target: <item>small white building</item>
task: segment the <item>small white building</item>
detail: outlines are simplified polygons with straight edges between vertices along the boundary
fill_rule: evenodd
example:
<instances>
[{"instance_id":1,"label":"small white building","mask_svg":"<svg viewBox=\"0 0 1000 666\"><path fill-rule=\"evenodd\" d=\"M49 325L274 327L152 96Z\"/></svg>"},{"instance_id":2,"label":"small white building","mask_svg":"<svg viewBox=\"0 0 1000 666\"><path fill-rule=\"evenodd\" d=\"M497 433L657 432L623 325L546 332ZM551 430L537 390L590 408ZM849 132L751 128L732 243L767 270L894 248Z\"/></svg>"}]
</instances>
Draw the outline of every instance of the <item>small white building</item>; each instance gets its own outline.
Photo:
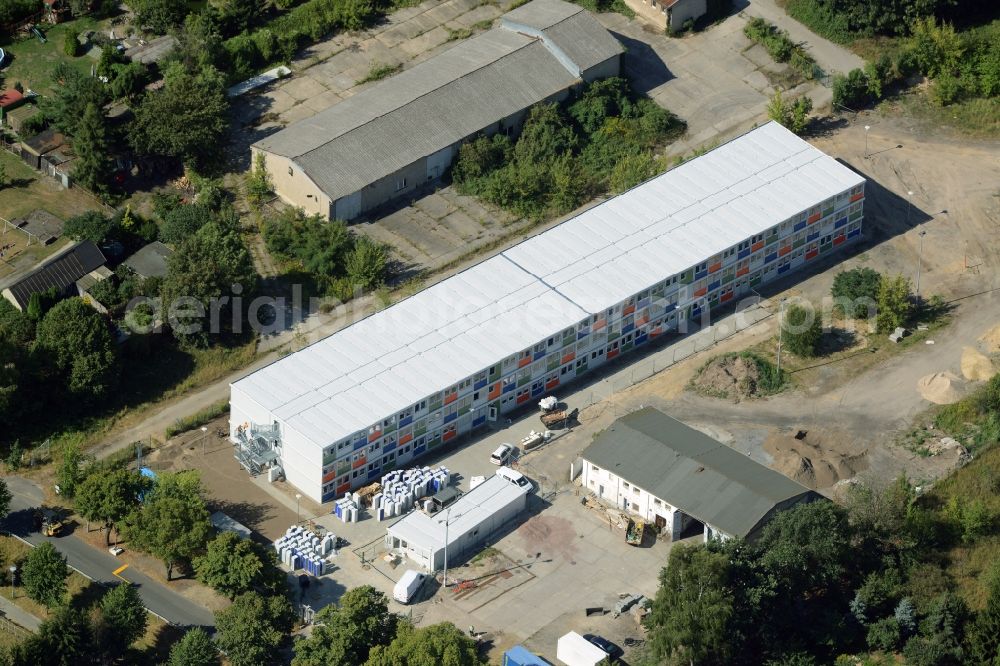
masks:
<instances>
[{"instance_id":1,"label":"small white building","mask_svg":"<svg viewBox=\"0 0 1000 666\"><path fill-rule=\"evenodd\" d=\"M764 525L778 512L802 503L821 499L820 495L770 468L653 408L645 408L621 418L600 434L583 453L582 483L585 488L599 498L653 525L676 540L700 531L705 539L738 537L753 539Z\"/></svg>"},{"instance_id":2,"label":"small white building","mask_svg":"<svg viewBox=\"0 0 1000 666\"><path fill-rule=\"evenodd\" d=\"M557 660L566 666L595 666L605 660L607 656L603 651L576 632L571 631L557 639Z\"/></svg>"},{"instance_id":3,"label":"small white building","mask_svg":"<svg viewBox=\"0 0 1000 666\"><path fill-rule=\"evenodd\" d=\"M508 524L526 508L529 489L515 485L494 475L461 497L446 510L430 515L418 510L413 511L387 528L386 547L398 553L417 565L432 573L444 567L446 541L449 566L460 562Z\"/></svg>"}]
</instances>

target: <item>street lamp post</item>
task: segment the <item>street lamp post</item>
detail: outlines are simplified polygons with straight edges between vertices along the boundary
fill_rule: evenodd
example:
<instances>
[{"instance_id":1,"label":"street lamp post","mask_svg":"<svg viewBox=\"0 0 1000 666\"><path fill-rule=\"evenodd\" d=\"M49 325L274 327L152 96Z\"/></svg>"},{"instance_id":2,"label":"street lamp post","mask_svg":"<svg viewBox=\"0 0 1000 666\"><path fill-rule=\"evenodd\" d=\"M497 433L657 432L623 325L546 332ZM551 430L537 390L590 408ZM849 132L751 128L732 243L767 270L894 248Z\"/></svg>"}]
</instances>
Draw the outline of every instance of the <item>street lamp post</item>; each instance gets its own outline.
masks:
<instances>
[{"instance_id":1,"label":"street lamp post","mask_svg":"<svg viewBox=\"0 0 1000 666\"><path fill-rule=\"evenodd\" d=\"M780 378L782 345L783 335L783 314L787 298L782 298L779 307L779 337L777 351L777 372Z\"/></svg>"},{"instance_id":2,"label":"street lamp post","mask_svg":"<svg viewBox=\"0 0 1000 666\"><path fill-rule=\"evenodd\" d=\"M870 128L869 124L864 126L865 134L865 142L864 159L869 159L868 140L868 135Z\"/></svg>"},{"instance_id":3,"label":"street lamp post","mask_svg":"<svg viewBox=\"0 0 1000 666\"><path fill-rule=\"evenodd\" d=\"M297 521L295 522L300 522L300 500L302 496L302 495L298 493L297 492L295 496L296 500L296 505Z\"/></svg>"},{"instance_id":4,"label":"street lamp post","mask_svg":"<svg viewBox=\"0 0 1000 666\"><path fill-rule=\"evenodd\" d=\"M446 509L444 522L445 526L444 553L443 580L443 587L447 588L448 553L450 515L454 505Z\"/></svg>"},{"instance_id":5,"label":"street lamp post","mask_svg":"<svg viewBox=\"0 0 1000 666\"><path fill-rule=\"evenodd\" d=\"M922 252L922 247L924 238L927 232L922 230L919 234L918 258L915 285L915 293L918 303L920 299L920 280L921 274Z\"/></svg>"},{"instance_id":6,"label":"street lamp post","mask_svg":"<svg viewBox=\"0 0 1000 666\"><path fill-rule=\"evenodd\" d=\"M202 426L200 429L202 432L203 455L204 458L205 453L207 437L208 429L206 426Z\"/></svg>"},{"instance_id":7,"label":"street lamp post","mask_svg":"<svg viewBox=\"0 0 1000 666\"><path fill-rule=\"evenodd\" d=\"M11 599L13 599L15 595L15 579L17 568L15 565L11 565L9 568L11 583Z\"/></svg>"},{"instance_id":8,"label":"street lamp post","mask_svg":"<svg viewBox=\"0 0 1000 666\"><path fill-rule=\"evenodd\" d=\"M908 227L910 223L910 216L912 205L912 197L915 193L912 191L907 191L907 204L906 223Z\"/></svg>"}]
</instances>

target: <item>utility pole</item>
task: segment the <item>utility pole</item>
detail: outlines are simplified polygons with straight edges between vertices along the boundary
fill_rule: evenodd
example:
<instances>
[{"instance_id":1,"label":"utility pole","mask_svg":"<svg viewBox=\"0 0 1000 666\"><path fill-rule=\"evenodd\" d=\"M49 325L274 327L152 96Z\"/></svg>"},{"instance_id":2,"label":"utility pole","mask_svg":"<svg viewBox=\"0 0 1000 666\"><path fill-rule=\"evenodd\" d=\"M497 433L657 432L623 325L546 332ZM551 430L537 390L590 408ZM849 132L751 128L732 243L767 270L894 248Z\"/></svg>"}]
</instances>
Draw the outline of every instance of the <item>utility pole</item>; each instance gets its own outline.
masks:
<instances>
[{"instance_id":1,"label":"utility pole","mask_svg":"<svg viewBox=\"0 0 1000 666\"><path fill-rule=\"evenodd\" d=\"M782 298L779 308L779 337L777 351L777 371L780 378L782 345L783 335L783 318L784 308L788 298Z\"/></svg>"},{"instance_id":2,"label":"utility pole","mask_svg":"<svg viewBox=\"0 0 1000 666\"><path fill-rule=\"evenodd\" d=\"M865 134L865 140L864 159L869 159L870 156L868 146L868 135L870 128L869 124L864 126Z\"/></svg>"},{"instance_id":3,"label":"utility pole","mask_svg":"<svg viewBox=\"0 0 1000 666\"><path fill-rule=\"evenodd\" d=\"M921 273L922 251L923 240L926 235L927 231L921 231L918 235L919 237L918 258L915 285L915 293L918 304L920 300L920 281Z\"/></svg>"},{"instance_id":4,"label":"utility pole","mask_svg":"<svg viewBox=\"0 0 1000 666\"><path fill-rule=\"evenodd\" d=\"M912 197L915 193L912 191L907 191L907 204L906 223L908 227L910 223L910 217L912 205Z\"/></svg>"},{"instance_id":5,"label":"utility pole","mask_svg":"<svg viewBox=\"0 0 1000 666\"><path fill-rule=\"evenodd\" d=\"M446 509L444 522L445 526L444 562L443 573L443 588L447 588L448 553L448 538L449 534L450 514L455 505L453 505Z\"/></svg>"}]
</instances>

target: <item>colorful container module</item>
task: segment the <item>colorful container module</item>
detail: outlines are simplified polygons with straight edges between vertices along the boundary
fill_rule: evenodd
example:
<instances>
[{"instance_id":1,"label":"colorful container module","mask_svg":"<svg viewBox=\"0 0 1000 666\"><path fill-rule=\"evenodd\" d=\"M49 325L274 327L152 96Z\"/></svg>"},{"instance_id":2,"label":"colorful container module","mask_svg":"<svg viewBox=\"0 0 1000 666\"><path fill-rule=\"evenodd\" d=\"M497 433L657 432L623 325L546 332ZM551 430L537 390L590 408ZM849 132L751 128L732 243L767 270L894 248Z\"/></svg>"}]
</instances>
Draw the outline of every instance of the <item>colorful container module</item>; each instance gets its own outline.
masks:
<instances>
[{"instance_id":1,"label":"colorful container module","mask_svg":"<svg viewBox=\"0 0 1000 666\"><path fill-rule=\"evenodd\" d=\"M287 356L231 385L231 437L238 447L266 441L271 465L280 465L289 482L315 501L328 502L432 451L437 452L521 406L533 406L544 395L637 348L652 344L688 320L700 321L711 309L752 295L756 286L773 281L857 240L861 233L865 180L856 173L772 121L293 354Z\"/></svg>"}]
</instances>

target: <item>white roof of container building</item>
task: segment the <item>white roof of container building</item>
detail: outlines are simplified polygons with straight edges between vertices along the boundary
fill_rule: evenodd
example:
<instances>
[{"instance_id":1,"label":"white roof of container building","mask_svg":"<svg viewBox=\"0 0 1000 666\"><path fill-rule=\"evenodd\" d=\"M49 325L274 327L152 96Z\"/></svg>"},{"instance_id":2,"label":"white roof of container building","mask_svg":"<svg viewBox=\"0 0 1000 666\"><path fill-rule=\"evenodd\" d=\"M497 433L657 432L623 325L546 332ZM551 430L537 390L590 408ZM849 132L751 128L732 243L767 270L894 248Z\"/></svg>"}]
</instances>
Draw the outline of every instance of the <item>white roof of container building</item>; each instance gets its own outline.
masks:
<instances>
[{"instance_id":1,"label":"white roof of container building","mask_svg":"<svg viewBox=\"0 0 1000 666\"><path fill-rule=\"evenodd\" d=\"M235 382L234 387L322 447L337 442L583 320L662 280L683 271L804 210L861 183L863 178L775 123L768 123L559 225Z\"/></svg>"},{"instance_id":2,"label":"white roof of container building","mask_svg":"<svg viewBox=\"0 0 1000 666\"><path fill-rule=\"evenodd\" d=\"M499 510L509 505L519 497L527 495L529 489L511 483L495 475L487 478L484 482L460 497L451 507L451 517L448 523L448 543L452 544L463 538L465 534L481 525ZM421 511L413 511L395 523L389 526L388 530L392 535L420 548L435 550L445 547L445 523L443 514L429 515Z\"/></svg>"}]
</instances>

